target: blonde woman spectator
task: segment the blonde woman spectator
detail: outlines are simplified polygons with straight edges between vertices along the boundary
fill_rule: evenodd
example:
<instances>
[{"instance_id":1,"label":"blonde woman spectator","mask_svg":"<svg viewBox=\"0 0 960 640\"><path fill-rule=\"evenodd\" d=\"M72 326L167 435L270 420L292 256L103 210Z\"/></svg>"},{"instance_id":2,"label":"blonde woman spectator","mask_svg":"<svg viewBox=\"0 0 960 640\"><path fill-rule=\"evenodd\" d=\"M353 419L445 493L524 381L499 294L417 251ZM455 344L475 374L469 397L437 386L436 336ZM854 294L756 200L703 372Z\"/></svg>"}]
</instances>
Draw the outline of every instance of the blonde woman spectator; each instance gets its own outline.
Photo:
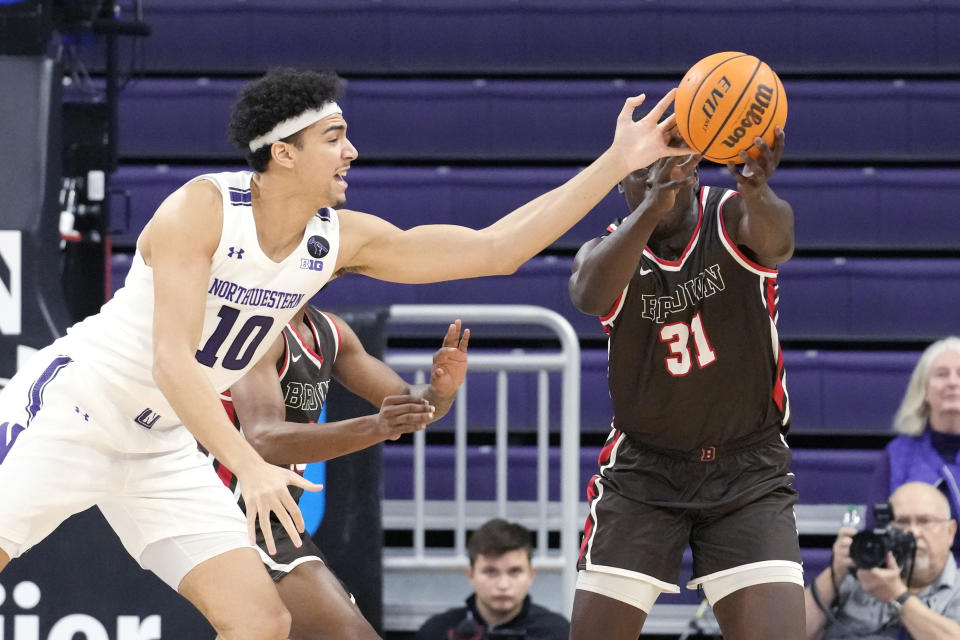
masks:
<instances>
[{"instance_id":1,"label":"blonde woman spectator","mask_svg":"<svg viewBox=\"0 0 960 640\"><path fill-rule=\"evenodd\" d=\"M870 495L871 521L873 503L884 500L896 487L911 481L922 481L936 486L946 497L950 505L951 517L956 519L960 505L960 337L950 336L931 344L923 353L914 370L894 422L895 430L900 434L887 445L884 456L875 471ZM960 557L960 537L954 540L952 549L955 557Z\"/></svg>"}]
</instances>

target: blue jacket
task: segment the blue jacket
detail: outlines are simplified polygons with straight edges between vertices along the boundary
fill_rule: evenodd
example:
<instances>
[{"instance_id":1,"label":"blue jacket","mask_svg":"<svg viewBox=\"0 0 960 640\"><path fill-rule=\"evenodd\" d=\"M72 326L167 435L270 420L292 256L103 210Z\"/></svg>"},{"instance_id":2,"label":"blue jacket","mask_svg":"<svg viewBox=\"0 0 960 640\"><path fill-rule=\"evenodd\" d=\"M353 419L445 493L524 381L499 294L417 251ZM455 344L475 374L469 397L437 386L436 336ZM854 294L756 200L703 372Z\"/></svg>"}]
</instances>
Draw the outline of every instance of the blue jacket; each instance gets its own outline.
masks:
<instances>
[{"instance_id":1,"label":"blue jacket","mask_svg":"<svg viewBox=\"0 0 960 640\"><path fill-rule=\"evenodd\" d=\"M886 448L888 461L889 485L886 489L886 495L890 495L896 488L907 482L922 481L938 487L948 499L951 510L951 516L956 519L960 509L960 454L955 455L952 462L946 462L932 441L931 430L928 426L920 436L912 436L900 435L889 442ZM955 557L960 557L960 534L954 539L953 552Z\"/></svg>"}]
</instances>

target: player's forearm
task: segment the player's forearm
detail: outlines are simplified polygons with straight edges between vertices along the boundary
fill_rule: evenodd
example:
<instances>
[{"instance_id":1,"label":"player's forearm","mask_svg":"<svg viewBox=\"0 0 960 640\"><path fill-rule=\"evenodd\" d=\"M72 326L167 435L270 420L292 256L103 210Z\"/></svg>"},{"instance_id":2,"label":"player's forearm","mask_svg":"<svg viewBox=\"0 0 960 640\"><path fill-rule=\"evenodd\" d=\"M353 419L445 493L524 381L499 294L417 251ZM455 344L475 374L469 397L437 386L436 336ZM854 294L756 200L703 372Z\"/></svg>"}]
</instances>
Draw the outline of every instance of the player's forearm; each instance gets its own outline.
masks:
<instances>
[{"instance_id":1,"label":"player's forearm","mask_svg":"<svg viewBox=\"0 0 960 640\"><path fill-rule=\"evenodd\" d=\"M639 209L624 220L619 229L593 246L588 253L580 257L568 284L571 299L575 307L584 313L601 316L609 312L615 301L627 285L635 272L642 252L659 220L654 214L647 215Z\"/></svg>"},{"instance_id":2,"label":"player's forearm","mask_svg":"<svg viewBox=\"0 0 960 640\"><path fill-rule=\"evenodd\" d=\"M505 274L513 273L518 267L555 241L593 209L628 172L621 158L613 152L608 150L590 165L564 184L520 207L485 229L482 233L495 235L494 246L499 247L499 259L503 264L497 268L499 272Z\"/></svg>"},{"instance_id":3,"label":"player's forearm","mask_svg":"<svg viewBox=\"0 0 960 640\"><path fill-rule=\"evenodd\" d=\"M267 462L279 465L299 464L324 461L361 450L384 441L389 436L376 428L375 415L355 418L322 424L310 423L282 422L259 426L246 432L251 445Z\"/></svg>"},{"instance_id":4,"label":"player's forearm","mask_svg":"<svg viewBox=\"0 0 960 640\"><path fill-rule=\"evenodd\" d=\"M913 638L921 638L933 640L955 640L960 637L960 625L955 621L936 613L930 609L917 597L911 597L904 603L901 620Z\"/></svg>"},{"instance_id":5,"label":"player's forearm","mask_svg":"<svg viewBox=\"0 0 960 640\"><path fill-rule=\"evenodd\" d=\"M411 385L409 393L426 400L434 407L434 421L438 420L447 414L456 398L456 394L449 396L444 396L438 393L432 385L429 384Z\"/></svg>"},{"instance_id":6,"label":"player's forearm","mask_svg":"<svg viewBox=\"0 0 960 640\"><path fill-rule=\"evenodd\" d=\"M815 601L812 594L811 587L807 587L804 592L807 640L817 640L822 637L827 619L825 613ZM828 568L824 570L815 578L814 582L820 602L824 607L830 607L836 598L837 591Z\"/></svg>"},{"instance_id":7,"label":"player's forearm","mask_svg":"<svg viewBox=\"0 0 960 640\"><path fill-rule=\"evenodd\" d=\"M156 354L153 372L156 383L183 423L203 447L239 475L250 464L259 460L257 453L244 439L226 416L217 394L199 365L192 357L188 359Z\"/></svg>"},{"instance_id":8,"label":"player's forearm","mask_svg":"<svg viewBox=\"0 0 960 640\"><path fill-rule=\"evenodd\" d=\"M776 258L777 262L784 262L792 256L794 245L794 214L790 204L777 196L775 192L765 183L759 188L740 192L746 212L750 238L750 248L759 255Z\"/></svg>"}]
</instances>

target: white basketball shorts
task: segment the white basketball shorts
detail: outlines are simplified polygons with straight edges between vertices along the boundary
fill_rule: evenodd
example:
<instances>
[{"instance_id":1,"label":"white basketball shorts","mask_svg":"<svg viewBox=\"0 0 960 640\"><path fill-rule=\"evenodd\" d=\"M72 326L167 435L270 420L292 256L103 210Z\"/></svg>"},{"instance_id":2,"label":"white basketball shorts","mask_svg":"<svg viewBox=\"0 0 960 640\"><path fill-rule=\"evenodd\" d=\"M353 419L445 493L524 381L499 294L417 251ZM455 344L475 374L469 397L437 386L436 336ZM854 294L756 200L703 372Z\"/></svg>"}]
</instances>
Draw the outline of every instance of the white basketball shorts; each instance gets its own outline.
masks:
<instances>
[{"instance_id":1,"label":"white basketball shorts","mask_svg":"<svg viewBox=\"0 0 960 640\"><path fill-rule=\"evenodd\" d=\"M248 547L246 522L231 492L220 481L206 456L201 454L184 426L185 437L165 440L177 446L139 452L130 443L143 443L146 429L114 407L95 374L74 359L49 347L39 352L0 392L0 547L13 559L47 537L62 522L71 515L97 504L129 553L143 565L142 553L148 545L167 539L207 540L200 548L191 543L189 557L180 562L183 574L204 560L234 548ZM160 576L175 588L182 576ZM116 434L132 433L126 442Z\"/></svg>"}]
</instances>

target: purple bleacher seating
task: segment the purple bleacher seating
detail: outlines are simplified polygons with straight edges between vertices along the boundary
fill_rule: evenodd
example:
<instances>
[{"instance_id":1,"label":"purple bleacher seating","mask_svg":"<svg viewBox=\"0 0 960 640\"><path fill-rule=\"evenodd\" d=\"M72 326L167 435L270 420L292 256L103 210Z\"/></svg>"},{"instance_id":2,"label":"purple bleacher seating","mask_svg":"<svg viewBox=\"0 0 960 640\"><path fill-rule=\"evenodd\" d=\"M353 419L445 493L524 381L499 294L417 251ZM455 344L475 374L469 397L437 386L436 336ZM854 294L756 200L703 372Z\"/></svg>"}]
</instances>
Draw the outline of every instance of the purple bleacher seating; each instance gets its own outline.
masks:
<instances>
[{"instance_id":1,"label":"purple bleacher seating","mask_svg":"<svg viewBox=\"0 0 960 640\"><path fill-rule=\"evenodd\" d=\"M796 258L782 266L780 276L779 332L782 338L871 337L878 338L931 338L955 332L960 323L960 305L954 304L960 297L960 259L866 259ZM531 260L510 276L475 278L467 286L460 282L445 282L417 286L389 284L359 276L347 276L333 282L315 298L316 303L327 308L354 305L376 300L378 304L533 304L550 308L564 316L582 336L603 337L598 319L579 312L572 305L566 288L573 259L549 256Z\"/></svg>"},{"instance_id":2,"label":"purple bleacher seating","mask_svg":"<svg viewBox=\"0 0 960 640\"><path fill-rule=\"evenodd\" d=\"M863 504L868 500L870 482L875 465L882 455L882 450L836 449L794 449L791 468L796 477L794 484L802 504ZM411 499L413 495L413 446L391 443L383 447L383 477L386 499ZM453 500L455 485L454 462L455 448L451 445L429 445L426 458L425 497L429 500ZM533 500L537 499L536 446L513 446L508 447L508 478L507 499L512 500ZM495 500L495 447L471 445L467 447L467 500ZM600 447L585 447L580 450L579 483L584 490L579 499L584 500L587 483L596 472ZM549 499L559 500L559 480L557 472L549 476ZM551 447L549 454L551 469L559 469L559 447Z\"/></svg>"},{"instance_id":3,"label":"purple bleacher seating","mask_svg":"<svg viewBox=\"0 0 960 640\"><path fill-rule=\"evenodd\" d=\"M647 0L638 3L619 0L552 0L548 2L505 2L497 0L343 0L318 3L307 0L153 0L146 5L145 18L154 31L146 43L147 70L183 73L257 71L269 64L331 67L347 73L524 72L633 73L673 71L679 74L699 58L716 51L741 49L745 45L780 71L851 71L859 73L902 70L947 71L960 68L960 46L956 40L960 11L950 0L879 0L867 3L836 3L814 0L780 3L728 0L720 12L710 0ZM876 41L897 42L897 47L876 47ZM684 42L683 53L678 55L676 42ZM777 35L769 38L756 38L757 33Z\"/></svg>"},{"instance_id":4,"label":"purple bleacher seating","mask_svg":"<svg viewBox=\"0 0 960 640\"><path fill-rule=\"evenodd\" d=\"M391 444L383 447L383 473L385 492L386 499L413 499L413 450L410 445ZM454 463L455 449L452 445L429 445L426 458L425 497L430 500L453 500L455 488ZM537 449L533 446L509 446L508 451L508 500L535 500L537 488L536 471ZM495 446L467 446L467 500L496 500L495 485ZM596 462L600 448L582 449L580 459L580 478L585 492L586 482L596 469ZM550 500L559 500L559 478L557 473L551 473L549 479L548 493ZM549 452L550 468L559 469L559 449L553 446Z\"/></svg>"},{"instance_id":5,"label":"purple bleacher seating","mask_svg":"<svg viewBox=\"0 0 960 640\"><path fill-rule=\"evenodd\" d=\"M779 327L782 337L866 336L878 338L917 337L934 338L953 333L960 324L960 305L955 303L960 297L960 259L805 258L792 260L781 267L779 294L781 298Z\"/></svg>"},{"instance_id":6,"label":"purple bleacher seating","mask_svg":"<svg viewBox=\"0 0 960 640\"><path fill-rule=\"evenodd\" d=\"M792 433L828 433L849 432L882 434L891 432L892 418L898 407L920 353L915 352L807 351L787 351L784 355L792 417Z\"/></svg>"},{"instance_id":7,"label":"purple bleacher seating","mask_svg":"<svg viewBox=\"0 0 960 640\"><path fill-rule=\"evenodd\" d=\"M796 247L853 249L886 248L955 248L954 238L960 237L960 217L955 212L955 203L960 200L960 173L950 169L888 169L854 168L813 169L781 167L771 183L777 193L795 207ZM349 172L348 208L377 214L404 228L429 223L451 223L482 229L509 211L564 182L575 174L577 169L555 168L358 167ZM113 177L113 185L131 194L130 228L113 239L116 246L132 247L137 235L166 196L199 173L242 169L246 167L160 166L122 166ZM614 190L591 213L556 242L555 247L574 248L603 232L608 223L626 213L624 201ZM702 184L734 186L726 170L705 162L700 169ZM114 227L122 226L123 203L118 197L114 203ZM918 210L922 215L905 215Z\"/></svg>"},{"instance_id":8,"label":"purple bleacher seating","mask_svg":"<svg viewBox=\"0 0 960 640\"><path fill-rule=\"evenodd\" d=\"M890 425L919 354L914 352L861 352L797 351L787 350L785 360L792 419L791 433L829 433L886 434L891 432ZM583 432L605 433L610 429L612 410L607 383L607 351L600 349L586 349L581 352L581 373L580 423ZM468 379L468 423L471 430L493 432L496 416L496 382L494 373L470 372ZM508 417L512 431L531 432L536 429L537 409L536 382L534 373L510 373ZM559 374L550 374L550 424L552 430L559 430L561 396ZM452 412L430 427L434 431L451 431L453 423Z\"/></svg>"},{"instance_id":9,"label":"purple bleacher seating","mask_svg":"<svg viewBox=\"0 0 960 640\"><path fill-rule=\"evenodd\" d=\"M799 502L805 504L829 504L833 503L864 504L869 498L871 480L874 468L883 455L883 450L823 449L793 449L793 460L791 468L796 477L794 485L799 494Z\"/></svg>"},{"instance_id":10,"label":"purple bleacher seating","mask_svg":"<svg viewBox=\"0 0 960 640\"><path fill-rule=\"evenodd\" d=\"M341 102L362 160L553 160L584 161L596 157L610 142L616 117L626 97L644 91L653 99L666 93L678 80L634 82L599 80L388 80L360 79L349 82L347 95ZM784 83L789 100L787 157L874 161L888 159L958 159L960 151L954 141L960 137L960 122L952 116L960 96L960 81L926 81L845 80L828 83L790 79ZM145 79L121 92L119 112L119 153L125 159L237 158L240 154L227 143L224 133L230 105L242 80Z\"/></svg>"}]
</instances>

